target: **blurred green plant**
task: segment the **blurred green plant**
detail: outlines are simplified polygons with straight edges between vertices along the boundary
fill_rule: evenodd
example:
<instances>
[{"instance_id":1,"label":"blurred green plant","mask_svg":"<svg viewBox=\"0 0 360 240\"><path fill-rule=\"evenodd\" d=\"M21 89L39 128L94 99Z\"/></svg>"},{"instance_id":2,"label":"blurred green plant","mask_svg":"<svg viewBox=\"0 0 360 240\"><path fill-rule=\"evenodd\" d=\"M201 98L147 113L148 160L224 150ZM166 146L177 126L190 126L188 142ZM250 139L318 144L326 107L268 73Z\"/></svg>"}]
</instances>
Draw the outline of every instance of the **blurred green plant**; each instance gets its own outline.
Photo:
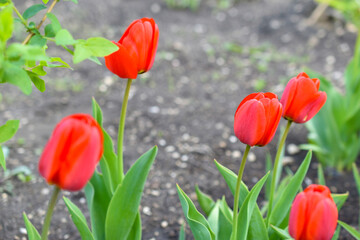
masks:
<instances>
[{"instance_id":1,"label":"blurred green plant","mask_svg":"<svg viewBox=\"0 0 360 240\"><path fill-rule=\"evenodd\" d=\"M200 5L201 1L202 0L164 0L168 8L183 9L189 9L193 11L197 11Z\"/></svg>"},{"instance_id":2,"label":"blurred green plant","mask_svg":"<svg viewBox=\"0 0 360 240\"><path fill-rule=\"evenodd\" d=\"M317 73L307 70L310 76L318 78L321 80L320 89L327 93L327 100L324 106L315 117L306 124L309 131L308 138L310 143L302 146L306 149L313 149L318 159L323 166L335 168L339 171L350 170L353 164L359 155L360 149L360 103L359 99L360 93L360 36L359 34L355 47L354 56L348 64L344 74L345 92L341 92L328 80Z\"/></svg>"},{"instance_id":3,"label":"blurred green plant","mask_svg":"<svg viewBox=\"0 0 360 240\"><path fill-rule=\"evenodd\" d=\"M317 2L326 4L341 12L345 19L353 24L359 29L360 27L360 1L358 0L316 0Z\"/></svg>"},{"instance_id":4,"label":"blurred green plant","mask_svg":"<svg viewBox=\"0 0 360 240\"><path fill-rule=\"evenodd\" d=\"M88 59L101 64L97 58L105 56L117 50L119 48L109 40L99 37L94 37L87 39L74 39L69 31L61 27L60 23L56 16L51 12L59 0L54 0L48 5L49 0L44 0L39 4L34 4L29 7L21 14L20 12L11 0L0 0L0 84L8 83L17 86L23 93L27 95L31 94L33 84L41 93L46 90L45 82L42 78L47 75L46 68L66 68L71 69L70 64L66 63L62 58L55 56L48 56L47 51L49 48L50 44L60 46L72 55L73 63L76 64ZM5 124L0 127L0 165L6 170L5 159L1 146L5 142L12 138L16 132L19 126L19 120L10 120ZM28 34L23 42L16 42L14 36L14 25L17 21L23 25L23 31ZM42 10L47 10L38 24L30 20L30 19L39 14ZM42 27L47 19L51 21L43 29ZM78 0L69 0L76 4ZM82 87L76 89L80 91ZM14 17L15 13L17 17Z\"/></svg>"}]
</instances>

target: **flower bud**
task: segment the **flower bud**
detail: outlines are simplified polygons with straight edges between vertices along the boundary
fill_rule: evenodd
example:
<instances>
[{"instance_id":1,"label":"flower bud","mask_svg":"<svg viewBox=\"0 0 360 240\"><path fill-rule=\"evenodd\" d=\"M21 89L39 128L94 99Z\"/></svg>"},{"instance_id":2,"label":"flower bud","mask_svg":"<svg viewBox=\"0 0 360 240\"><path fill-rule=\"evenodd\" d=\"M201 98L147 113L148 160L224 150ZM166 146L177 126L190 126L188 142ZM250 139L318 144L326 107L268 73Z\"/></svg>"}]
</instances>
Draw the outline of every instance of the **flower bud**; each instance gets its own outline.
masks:
<instances>
[{"instance_id":1,"label":"flower bud","mask_svg":"<svg viewBox=\"0 0 360 240\"><path fill-rule=\"evenodd\" d=\"M122 78L136 79L138 74L146 72L152 67L154 61L158 43L159 30L157 25L152 18L143 18L134 21L128 27L119 41L114 43L119 47L119 50L105 57L105 64L110 71Z\"/></svg>"},{"instance_id":2,"label":"flower bud","mask_svg":"<svg viewBox=\"0 0 360 240\"><path fill-rule=\"evenodd\" d=\"M75 114L64 118L58 123L43 152L39 164L39 172L49 184L54 184L62 189L72 191L77 191L83 188L93 174L97 164L102 156L103 150L103 136L101 127L98 124L93 118L93 117L87 114Z\"/></svg>"},{"instance_id":3,"label":"flower bud","mask_svg":"<svg viewBox=\"0 0 360 240\"><path fill-rule=\"evenodd\" d=\"M306 73L302 72L296 77L291 79L288 83L284 91L280 101L282 104L284 109L283 116L286 119L291 120L297 123L304 123L308 121L315 116L325 103L327 98L326 92L319 92L320 80L316 78L311 79Z\"/></svg>"},{"instance_id":4,"label":"flower bud","mask_svg":"<svg viewBox=\"0 0 360 240\"><path fill-rule=\"evenodd\" d=\"M309 186L302 192L297 195L292 205L289 220L289 234L296 240L330 240L335 232L338 218L338 210L331 196L330 190L325 186L313 184Z\"/></svg>"},{"instance_id":5,"label":"flower bud","mask_svg":"<svg viewBox=\"0 0 360 240\"><path fill-rule=\"evenodd\" d=\"M257 145L259 146L263 146L269 143L272 139L275 133L281 118L282 110L282 105L278 100L276 94L267 92L269 93L254 93L249 95L241 102L236 111L234 119L234 131L237 138L242 142L251 146Z\"/></svg>"}]
</instances>

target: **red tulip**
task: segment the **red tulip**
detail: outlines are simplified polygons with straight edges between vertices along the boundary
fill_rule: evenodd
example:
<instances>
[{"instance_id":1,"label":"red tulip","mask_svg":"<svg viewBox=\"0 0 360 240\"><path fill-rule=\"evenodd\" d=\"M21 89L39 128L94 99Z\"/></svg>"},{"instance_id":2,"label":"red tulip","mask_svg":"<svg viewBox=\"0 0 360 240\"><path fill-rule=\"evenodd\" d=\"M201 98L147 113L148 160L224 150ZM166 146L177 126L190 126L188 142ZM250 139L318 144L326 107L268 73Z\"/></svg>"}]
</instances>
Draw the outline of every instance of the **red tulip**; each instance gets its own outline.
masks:
<instances>
[{"instance_id":1,"label":"red tulip","mask_svg":"<svg viewBox=\"0 0 360 240\"><path fill-rule=\"evenodd\" d=\"M119 50L105 57L105 64L110 71L122 78L136 79L137 75L138 74L146 72L152 67L154 61L158 43L159 30L157 25L152 18L144 18L133 21L126 30L121 38L118 42L114 42L119 48Z\"/></svg>"},{"instance_id":2,"label":"red tulip","mask_svg":"<svg viewBox=\"0 0 360 240\"><path fill-rule=\"evenodd\" d=\"M101 127L97 123L89 114L75 114L64 118L58 123L43 152L39 164L39 171L49 184L54 184L62 189L72 191L77 191L83 188L93 174L97 164L102 156L103 150L103 136Z\"/></svg>"},{"instance_id":3,"label":"red tulip","mask_svg":"<svg viewBox=\"0 0 360 240\"><path fill-rule=\"evenodd\" d=\"M283 116L286 119L291 120L297 123L303 123L308 121L315 116L325 103L327 98L326 93L319 91L320 81L316 78L311 79L306 73L302 72L296 77L291 79L288 83L284 91L280 102L282 103L284 109Z\"/></svg>"},{"instance_id":4,"label":"red tulip","mask_svg":"<svg viewBox=\"0 0 360 240\"><path fill-rule=\"evenodd\" d=\"M302 192L297 195L292 205L289 221L289 233L296 240L330 240L335 232L338 218L338 210L331 196L330 190L325 186L313 184L309 186Z\"/></svg>"},{"instance_id":5,"label":"red tulip","mask_svg":"<svg viewBox=\"0 0 360 240\"><path fill-rule=\"evenodd\" d=\"M234 119L234 131L237 138L242 142L251 146L257 145L259 146L263 146L269 143L272 139L275 133L279 123L281 117L282 111L282 107L281 103L277 100L277 95L267 92L269 93L254 93L249 95L241 102L236 111Z\"/></svg>"}]
</instances>

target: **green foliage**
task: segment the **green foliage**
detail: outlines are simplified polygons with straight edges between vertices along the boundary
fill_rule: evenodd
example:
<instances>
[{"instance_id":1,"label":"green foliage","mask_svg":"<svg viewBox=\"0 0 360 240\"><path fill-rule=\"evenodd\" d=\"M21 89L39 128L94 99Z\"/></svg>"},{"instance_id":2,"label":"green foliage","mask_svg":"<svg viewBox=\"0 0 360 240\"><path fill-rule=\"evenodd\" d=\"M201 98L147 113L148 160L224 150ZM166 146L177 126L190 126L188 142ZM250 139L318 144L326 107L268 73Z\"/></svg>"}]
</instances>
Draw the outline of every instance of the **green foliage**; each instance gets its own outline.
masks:
<instances>
[{"instance_id":1,"label":"green foliage","mask_svg":"<svg viewBox=\"0 0 360 240\"><path fill-rule=\"evenodd\" d=\"M16 133L18 129L19 125L19 120L8 120L4 125L0 126L0 143L1 144L11 139ZM0 165L4 168L2 169L6 170L6 165L5 156L3 151L1 145L0 146Z\"/></svg>"},{"instance_id":2,"label":"green foliage","mask_svg":"<svg viewBox=\"0 0 360 240\"><path fill-rule=\"evenodd\" d=\"M201 208L204 212L206 216L210 216L209 215L215 205L215 203L212 198L208 195L202 192L196 184L195 189L196 193L199 204Z\"/></svg>"},{"instance_id":3,"label":"green foliage","mask_svg":"<svg viewBox=\"0 0 360 240\"><path fill-rule=\"evenodd\" d=\"M198 10L199 6L200 6L201 0L164 0L167 6L167 7L172 8L186 9L190 9L190 10L194 11Z\"/></svg>"},{"instance_id":4,"label":"green foliage","mask_svg":"<svg viewBox=\"0 0 360 240\"><path fill-rule=\"evenodd\" d=\"M28 239L31 240L39 240L41 239L40 235L36 229L32 224L25 213L23 213L23 217L27 231Z\"/></svg>"},{"instance_id":5,"label":"green foliage","mask_svg":"<svg viewBox=\"0 0 360 240\"><path fill-rule=\"evenodd\" d=\"M210 226L209 223L203 215L199 212L198 211L195 206L191 199L187 196L183 190L177 185L177 189L180 200L183 210L186 219L191 229L195 239L200 239L198 240L205 239L214 240L216 239L215 235Z\"/></svg>"},{"instance_id":6,"label":"green foliage","mask_svg":"<svg viewBox=\"0 0 360 240\"><path fill-rule=\"evenodd\" d=\"M40 11L47 8L45 5L41 4L37 4L33 5L26 9L23 14L23 18L27 20L28 19L34 16Z\"/></svg>"},{"instance_id":7,"label":"green foliage","mask_svg":"<svg viewBox=\"0 0 360 240\"><path fill-rule=\"evenodd\" d=\"M359 232L355 229L349 225L339 220L338 219L338 223L348 232L357 240L360 240L360 232Z\"/></svg>"},{"instance_id":8,"label":"green foliage","mask_svg":"<svg viewBox=\"0 0 360 240\"><path fill-rule=\"evenodd\" d=\"M71 200L65 197L63 197L65 203L70 213L71 217L79 232L82 239L94 240L94 238L89 228L88 227L87 222L85 217L82 213L80 209L73 203L72 204Z\"/></svg>"},{"instance_id":9,"label":"green foliage","mask_svg":"<svg viewBox=\"0 0 360 240\"><path fill-rule=\"evenodd\" d=\"M346 92L344 94L340 93L332 83L320 75L310 71L310 76L319 78L321 82L320 89L327 93L327 101L323 107L313 119L306 123L309 132L308 137L310 143L302 147L308 149L313 149L321 164L325 167L331 167L336 168L340 171L345 169L350 170L353 162L357 159L360 151L360 123L358 119L360 119L360 102L357 97L360 96L360 37L358 36L353 59L349 63L345 72L345 88Z\"/></svg>"},{"instance_id":10,"label":"green foliage","mask_svg":"<svg viewBox=\"0 0 360 240\"><path fill-rule=\"evenodd\" d=\"M154 147L140 157L129 170L126 174L121 184L117 187L111 200L107 212L105 226L105 230L106 238L110 240L113 239L127 239L131 230L133 224L137 215L140 202L146 179L157 153L157 147Z\"/></svg>"},{"instance_id":11,"label":"green foliage","mask_svg":"<svg viewBox=\"0 0 360 240\"><path fill-rule=\"evenodd\" d=\"M336 9L341 12L346 19L354 24L358 29L360 26L360 2L357 0L315 0L321 3L325 3Z\"/></svg>"}]
</instances>

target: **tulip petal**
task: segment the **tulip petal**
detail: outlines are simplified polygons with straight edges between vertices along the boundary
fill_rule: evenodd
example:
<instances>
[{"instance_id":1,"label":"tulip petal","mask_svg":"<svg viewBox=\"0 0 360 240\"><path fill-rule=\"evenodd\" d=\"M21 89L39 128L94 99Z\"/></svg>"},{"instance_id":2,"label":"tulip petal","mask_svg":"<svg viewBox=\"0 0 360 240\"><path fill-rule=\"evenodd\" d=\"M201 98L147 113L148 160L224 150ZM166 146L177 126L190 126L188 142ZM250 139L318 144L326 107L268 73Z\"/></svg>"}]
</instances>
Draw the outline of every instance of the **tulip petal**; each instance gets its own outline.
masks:
<instances>
[{"instance_id":1,"label":"tulip petal","mask_svg":"<svg viewBox=\"0 0 360 240\"><path fill-rule=\"evenodd\" d=\"M108 69L112 72L117 75L121 78L129 78L134 79L136 78L138 73L137 68L137 63L136 58L130 55L128 51L123 45L116 43L116 44L119 48L119 50L105 57L105 63Z\"/></svg>"},{"instance_id":2,"label":"tulip petal","mask_svg":"<svg viewBox=\"0 0 360 240\"><path fill-rule=\"evenodd\" d=\"M303 123L311 119L316 115L326 102L327 96L325 92L318 92L314 98L310 101L308 101L306 105L299 111L298 115L299 116L293 120L298 123Z\"/></svg>"},{"instance_id":3,"label":"tulip petal","mask_svg":"<svg viewBox=\"0 0 360 240\"><path fill-rule=\"evenodd\" d=\"M306 239L313 240L330 240L332 237L335 231L337 223L338 215L337 207L331 198L325 198L318 202L316 206L312 211L311 216L307 224Z\"/></svg>"},{"instance_id":4,"label":"tulip petal","mask_svg":"<svg viewBox=\"0 0 360 240\"><path fill-rule=\"evenodd\" d=\"M156 53L158 44L159 32L158 26L157 25L153 19L148 20L150 21L153 28L153 34L152 43L148 45L150 45L150 46L147 58L146 68L145 71L147 71L151 69L153 65L155 58Z\"/></svg>"},{"instance_id":5,"label":"tulip petal","mask_svg":"<svg viewBox=\"0 0 360 240\"><path fill-rule=\"evenodd\" d=\"M301 239L301 237L304 227L305 229L307 218L306 220L307 202L308 202L304 192L302 192L297 195L292 205L289 218L289 226L288 231L289 229L289 234L295 239Z\"/></svg>"},{"instance_id":6,"label":"tulip petal","mask_svg":"<svg viewBox=\"0 0 360 240\"><path fill-rule=\"evenodd\" d=\"M251 146L256 145L258 141L262 138L264 134L266 121L265 114L265 110L263 104L256 100L255 98L244 103L236 112L234 122L234 128L235 134L239 139L242 142Z\"/></svg>"}]
</instances>

